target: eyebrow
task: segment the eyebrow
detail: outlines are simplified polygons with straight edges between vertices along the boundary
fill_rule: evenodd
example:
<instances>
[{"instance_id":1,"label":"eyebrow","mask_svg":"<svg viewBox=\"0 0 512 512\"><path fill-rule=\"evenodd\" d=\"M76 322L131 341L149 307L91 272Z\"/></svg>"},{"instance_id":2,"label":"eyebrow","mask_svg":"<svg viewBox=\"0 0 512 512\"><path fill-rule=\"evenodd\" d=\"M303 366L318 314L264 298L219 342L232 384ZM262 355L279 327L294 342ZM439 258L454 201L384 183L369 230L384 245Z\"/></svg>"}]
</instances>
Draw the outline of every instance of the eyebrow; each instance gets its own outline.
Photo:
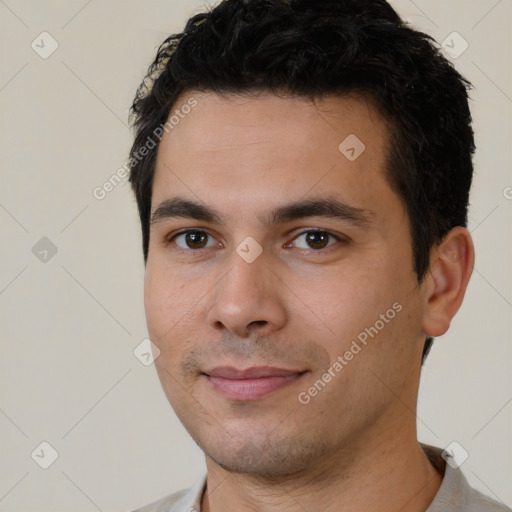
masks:
<instances>
[{"instance_id":1,"label":"eyebrow","mask_svg":"<svg viewBox=\"0 0 512 512\"><path fill-rule=\"evenodd\" d=\"M359 227L365 227L371 224L374 212L353 206L332 197L326 198L314 198L306 200L301 200L280 206L263 215L258 217L262 224L271 227L289 221L310 217L320 217L338 220L347 221ZM150 224L153 225L167 219L174 218L188 218L215 224L224 225L225 223L221 215L216 211L206 204L179 197L175 197L161 202L152 214Z\"/></svg>"}]
</instances>

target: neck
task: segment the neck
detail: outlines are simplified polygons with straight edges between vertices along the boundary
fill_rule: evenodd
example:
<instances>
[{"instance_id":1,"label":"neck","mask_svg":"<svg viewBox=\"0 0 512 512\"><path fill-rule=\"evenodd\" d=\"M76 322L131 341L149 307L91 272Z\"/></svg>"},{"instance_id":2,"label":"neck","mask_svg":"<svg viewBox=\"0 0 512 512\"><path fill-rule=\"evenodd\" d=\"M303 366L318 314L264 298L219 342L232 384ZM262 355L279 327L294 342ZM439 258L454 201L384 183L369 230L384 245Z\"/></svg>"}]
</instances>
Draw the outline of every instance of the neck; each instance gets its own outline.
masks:
<instances>
[{"instance_id":1,"label":"neck","mask_svg":"<svg viewBox=\"0 0 512 512\"><path fill-rule=\"evenodd\" d=\"M223 469L207 456L206 461L208 473L207 489L203 498L201 510L205 512L219 512L227 510L236 510L242 512L270 512L286 510L290 512L302 512L306 510L321 510L327 512L359 512L376 509L382 512L424 512L432 501L442 482L442 477L433 467L417 441L415 425L410 421L408 429L388 428L379 422L356 442L346 443L350 446L341 450L311 466L306 473L279 478L265 478L253 475L231 473Z\"/></svg>"}]
</instances>

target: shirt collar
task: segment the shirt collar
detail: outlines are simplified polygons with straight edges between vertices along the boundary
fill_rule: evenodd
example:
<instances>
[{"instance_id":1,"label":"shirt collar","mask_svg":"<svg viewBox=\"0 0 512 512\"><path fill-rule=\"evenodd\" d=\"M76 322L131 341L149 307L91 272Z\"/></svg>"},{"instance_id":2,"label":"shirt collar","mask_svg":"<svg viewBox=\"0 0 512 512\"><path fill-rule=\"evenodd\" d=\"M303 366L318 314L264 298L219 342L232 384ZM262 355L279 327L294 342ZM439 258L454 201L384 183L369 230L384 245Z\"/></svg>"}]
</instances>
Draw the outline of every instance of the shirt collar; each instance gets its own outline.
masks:
<instances>
[{"instance_id":1,"label":"shirt collar","mask_svg":"<svg viewBox=\"0 0 512 512\"><path fill-rule=\"evenodd\" d=\"M422 444L421 446L433 466L443 477L442 483L432 502L425 512L461 512L467 500L470 489L468 482L452 456L449 452L445 452L440 448Z\"/></svg>"},{"instance_id":2,"label":"shirt collar","mask_svg":"<svg viewBox=\"0 0 512 512\"><path fill-rule=\"evenodd\" d=\"M206 489L206 480L207 476L205 473L188 491L185 495L184 495L176 502L174 504L170 512L200 512L201 508L201 503L203 495Z\"/></svg>"}]
</instances>

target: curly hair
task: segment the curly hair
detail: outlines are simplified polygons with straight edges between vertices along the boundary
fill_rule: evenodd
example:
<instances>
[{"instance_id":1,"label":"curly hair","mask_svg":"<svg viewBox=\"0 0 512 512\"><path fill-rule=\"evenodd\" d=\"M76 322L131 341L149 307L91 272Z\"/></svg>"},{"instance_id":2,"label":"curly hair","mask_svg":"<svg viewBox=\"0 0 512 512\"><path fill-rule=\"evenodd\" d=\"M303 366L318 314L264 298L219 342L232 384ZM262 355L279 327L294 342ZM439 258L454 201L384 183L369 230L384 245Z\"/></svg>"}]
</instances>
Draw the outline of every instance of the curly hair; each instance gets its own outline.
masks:
<instances>
[{"instance_id":1,"label":"curly hair","mask_svg":"<svg viewBox=\"0 0 512 512\"><path fill-rule=\"evenodd\" d=\"M135 130L134 142L130 152L130 182L136 197L142 229L144 259L147 263L152 187L157 151L151 151L142 159L139 154L149 138L165 123L178 97L186 91L206 91L218 94L268 92L278 95L283 91L295 96L314 99L330 94L362 93L373 99L388 128L389 136L384 174L390 186L404 203L408 214L415 270L420 284L428 271L430 252L454 226L466 226L469 195L473 172L472 156L475 150L468 95L471 85L442 54L432 37L410 27L385 0L223 0L216 6L189 19L182 33L171 35L163 41L138 90L130 111L130 121Z\"/></svg>"}]
</instances>

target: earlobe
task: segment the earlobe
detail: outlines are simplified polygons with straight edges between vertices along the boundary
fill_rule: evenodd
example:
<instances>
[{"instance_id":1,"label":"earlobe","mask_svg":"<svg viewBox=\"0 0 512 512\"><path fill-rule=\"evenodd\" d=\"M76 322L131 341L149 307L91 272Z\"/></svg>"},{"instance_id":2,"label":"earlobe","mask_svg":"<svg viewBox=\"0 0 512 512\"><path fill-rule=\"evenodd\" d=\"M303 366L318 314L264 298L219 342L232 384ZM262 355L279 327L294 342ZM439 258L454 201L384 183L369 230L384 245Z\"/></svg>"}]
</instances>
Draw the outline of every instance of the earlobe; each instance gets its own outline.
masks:
<instances>
[{"instance_id":1,"label":"earlobe","mask_svg":"<svg viewBox=\"0 0 512 512\"><path fill-rule=\"evenodd\" d=\"M448 232L441 243L432 250L429 272L425 284L425 305L422 328L426 335L437 337L445 333L448 329L452 320L462 303L468 283L474 267L474 247L470 233L466 228L459 226Z\"/></svg>"}]
</instances>

